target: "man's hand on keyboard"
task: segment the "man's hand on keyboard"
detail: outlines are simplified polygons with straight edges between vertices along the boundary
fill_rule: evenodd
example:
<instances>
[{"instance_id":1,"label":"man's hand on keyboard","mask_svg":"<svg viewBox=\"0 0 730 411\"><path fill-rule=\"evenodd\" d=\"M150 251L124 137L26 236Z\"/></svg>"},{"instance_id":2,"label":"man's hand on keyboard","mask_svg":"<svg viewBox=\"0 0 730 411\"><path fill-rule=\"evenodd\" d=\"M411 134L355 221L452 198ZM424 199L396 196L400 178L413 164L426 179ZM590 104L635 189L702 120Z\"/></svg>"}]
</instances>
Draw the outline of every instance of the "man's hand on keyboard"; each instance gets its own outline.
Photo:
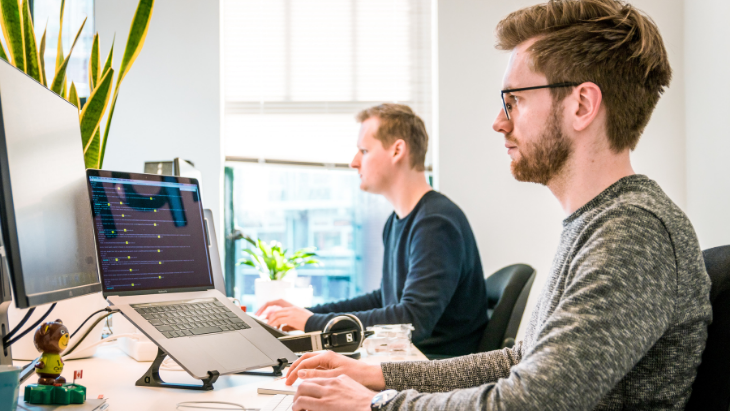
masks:
<instances>
[{"instance_id":1,"label":"man's hand on keyboard","mask_svg":"<svg viewBox=\"0 0 730 411\"><path fill-rule=\"evenodd\" d=\"M314 378L304 380L298 388L294 398L292 411L301 411L305 410L316 411L339 411L343 410L354 411L369 411L371 402L376 392L365 387L346 375L340 375L339 377L331 378Z\"/></svg>"},{"instance_id":2,"label":"man's hand on keyboard","mask_svg":"<svg viewBox=\"0 0 730 411\"><path fill-rule=\"evenodd\" d=\"M385 382L381 367L378 365L370 365L344 356L330 351L317 353L307 353L293 363L289 369L286 381L287 385L291 385L299 378L306 380L313 378L334 378L342 375L346 375L355 381L371 389L379 391L385 389Z\"/></svg>"},{"instance_id":3,"label":"man's hand on keyboard","mask_svg":"<svg viewBox=\"0 0 730 411\"><path fill-rule=\"evenodd\" d=\"M307 321L313 314L312 312L300 307L293 306L289 307L285 307L275 311L273 310L267 313L268 324L275 328L284 325L288 326L284 328L285 331L296 330L304 330Z\"/></svg>"}]
</instances>

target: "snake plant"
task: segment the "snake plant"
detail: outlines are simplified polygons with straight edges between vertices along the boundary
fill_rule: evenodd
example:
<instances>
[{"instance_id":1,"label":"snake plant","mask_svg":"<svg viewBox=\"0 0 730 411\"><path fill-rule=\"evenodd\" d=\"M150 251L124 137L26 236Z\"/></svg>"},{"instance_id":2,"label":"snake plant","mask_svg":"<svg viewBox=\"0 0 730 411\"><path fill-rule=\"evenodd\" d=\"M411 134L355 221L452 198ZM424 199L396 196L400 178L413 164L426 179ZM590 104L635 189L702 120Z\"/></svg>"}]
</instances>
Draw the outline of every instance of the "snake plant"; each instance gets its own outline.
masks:
<instances>
[{"instance_id":1,"label":"snake plant","mask_svg":"<svg viewBox=\"0 0 730 411\"><path fill-rule=\"evenodd\" d=\"M36 37L30 10L29 0L0 0L0 24L8 51L0 42L0 58L7 61L79 108L81 135L86 168L102 168L109 131L119 91L119 86L142 49L148 30L155 0L140 0L133 19L121 64L116 76L116 86L114 82L115 71L112 67L114 40L103 66L100 61L98 32L94 37L89 63L89 85L91 93L82 109L75 84L67 84L66 73L72 52L85 24L86 18L82 23L65 58L61 40L62 36L65 0L60 1L60 22L54 76L50 81L46 77L43 57L46 47L46 29L41 37L40 43L36 44ZM105 127L100 123L109 109Z\"/></svg>"},{"instance_id":2,"label":"snake plant","mask_svg":"<svg viewBox=\"0 0 730 411\"><path fill-rule=\"evenodd\" d=\"M254 246L254 249L246 248L241 250L248 254L245 258L240 260L236 265L247 265L256 268L262 278L272 280L280 280L284 278L290 270L306 265L319 265L320 261L316 259L315 247L305 248L297 251L291 255L287 256L287 250L282 248L282 244L273 240L268 244L259 239L255 241L248 236L242 236L241 237Z\"/></svg>"}]
</instances>

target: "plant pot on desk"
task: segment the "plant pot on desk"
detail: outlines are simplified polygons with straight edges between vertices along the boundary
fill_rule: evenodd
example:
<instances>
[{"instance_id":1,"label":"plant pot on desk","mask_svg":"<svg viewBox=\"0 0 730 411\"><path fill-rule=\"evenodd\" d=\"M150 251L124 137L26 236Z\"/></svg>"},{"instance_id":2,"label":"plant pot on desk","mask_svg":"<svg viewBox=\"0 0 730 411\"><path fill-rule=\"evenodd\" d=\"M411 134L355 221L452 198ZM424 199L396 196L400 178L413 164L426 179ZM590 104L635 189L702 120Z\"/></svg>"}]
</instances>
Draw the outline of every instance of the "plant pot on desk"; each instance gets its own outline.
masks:
<instances>
[{"instance_id":1,"label":"plant pot on desk","mask_svg":"<svg viewBox=\"0 0 730 411\"><path fill-rule=\"evenodd\" d=\"M266 302L279 299L286 299L288 294L288 290L294 288L294 283L286 280L273 280L258 278L255 281L255 309L257 309L265 304Z\"/></svg>"}]
</instances>

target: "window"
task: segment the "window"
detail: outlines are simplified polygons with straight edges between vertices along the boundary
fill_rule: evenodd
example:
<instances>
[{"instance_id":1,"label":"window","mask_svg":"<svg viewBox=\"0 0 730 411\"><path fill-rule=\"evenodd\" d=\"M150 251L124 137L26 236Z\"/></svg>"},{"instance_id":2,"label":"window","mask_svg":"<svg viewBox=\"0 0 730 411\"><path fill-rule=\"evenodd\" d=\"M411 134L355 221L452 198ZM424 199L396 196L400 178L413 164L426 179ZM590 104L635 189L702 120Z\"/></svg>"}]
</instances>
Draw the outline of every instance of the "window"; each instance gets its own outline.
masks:
<instances>
[{"instance_id":1,"label":"window","mask_svg":"<svg viewBox=\"0 0 730 411\"><path fill-rule=\"evenodd\" d=\"M88 97L90 93L88 81L88 66L94 35L94 0L66 0L64 14L62 38L64 57L67 57L75 36L83 21L87 18L85 25L71 55L67 70L67 81L69 88L72 80L80 97ZM60 21L59 17L61 1L56 0L32 0L33 23L39 46L44 29L46 29L46 47L43 54L46 76L49 84L54 79ZM101 59L103 64L106 57L102 55Z\"/></svg>"},{"instance_id":2,"label":"window","mask_svg":"<svg viewBox=\"0 0 730 411\"><path fill-rule=\"evenodd\" d=\"M409 105L423 118L429 131L431 126L431 2L424 0L228 0L223 3L223 48L224 140L227 163L226 231L240 230L249 236L280 241L291 250L315 245L325 262L324 266L299 269L301 281L312 281L316 303L351 297L378 287L382 270L382 227L392 208L382 197L359 192L359 176L346 166L355 154L359 126L353 117L359 110L385 102L396 102ZM232 265L240 256L240 242L227 248L227 279L235 281L236 291L228 290L246 302L252 302L255 273L250 267Z\"/></svg>"}]
</instances>

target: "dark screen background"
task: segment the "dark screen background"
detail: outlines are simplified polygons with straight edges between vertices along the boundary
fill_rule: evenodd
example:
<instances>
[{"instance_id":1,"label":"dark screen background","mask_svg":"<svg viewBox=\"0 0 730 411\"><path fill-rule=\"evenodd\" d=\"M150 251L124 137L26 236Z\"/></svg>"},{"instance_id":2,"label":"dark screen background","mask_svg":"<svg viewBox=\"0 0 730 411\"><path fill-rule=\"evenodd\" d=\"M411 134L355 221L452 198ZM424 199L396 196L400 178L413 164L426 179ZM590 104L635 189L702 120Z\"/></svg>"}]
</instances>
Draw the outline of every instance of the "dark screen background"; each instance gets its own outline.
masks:
<instances>
[{"instance_id":1,"label":"dark screen background","mask_svg":"<svg viewBox=\"0 0 730 411\"><path fill-rule=\"evenodd\" d=\"M117 292L212 286L202 215L202 209L197 185L180 183L173 177L160 177L161 181L144 181L120 178L89 176L94 220L94 227L98 240L102 285L105 292Z\"/></svg>"}]
</instances>

